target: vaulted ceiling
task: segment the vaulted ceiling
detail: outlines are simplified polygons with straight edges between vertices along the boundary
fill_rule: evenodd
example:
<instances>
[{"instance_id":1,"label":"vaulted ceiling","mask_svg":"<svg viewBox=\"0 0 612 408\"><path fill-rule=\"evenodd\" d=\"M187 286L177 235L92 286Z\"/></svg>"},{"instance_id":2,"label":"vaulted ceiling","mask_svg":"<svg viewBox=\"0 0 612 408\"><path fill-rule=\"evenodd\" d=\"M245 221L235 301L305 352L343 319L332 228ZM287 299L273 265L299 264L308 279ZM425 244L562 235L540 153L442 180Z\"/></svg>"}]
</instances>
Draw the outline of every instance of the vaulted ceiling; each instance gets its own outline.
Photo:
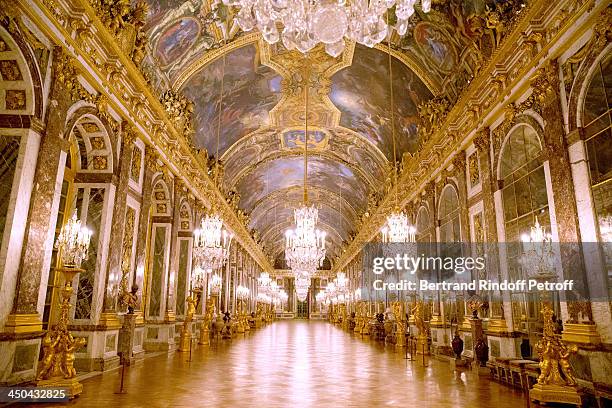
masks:
<instances>
[{"instance_id":1,"label":"vaulted ceiling","mask_svg":"<svg viewBox=\"0 0 612 408\"><path fill-rule=\"evenodd\" d=\"M310 156L308 164L309 198L319 209L319 226L327 231L330 243L328 254L331 260L339 254L367 207L369 197L382 194L393 158L393 145L387 44L372 48L349 43L340 57L332 58L319 46L306 56L284 49L280 43L269 45L256 33L242 33L233 20L233 11L218 2L212 8L208 0L148 0L150 8L147 25L151 48L144 66L155 88L179 90L195 103L193 145L206 149L209 155L220 158L224 165L223 186L240 195L239 207L251 216L250 227L257 231L267 252L274 258L283 258L283 232L292 225L292 210L301 204L304 167L303 148L307 142ZM419 147L418 127L422 125L417 106L440 95L452 102L476 72L487 48L492 53L496 40L484 28L486 8L515 0L438 0L430 14L416 13L410 21L409 33L400 39L396 33L391 44L397 160L405 153L414 153ZM304 128L306 82L309 90L309 132L306 138Z\"/></svg>"}]
</instances>

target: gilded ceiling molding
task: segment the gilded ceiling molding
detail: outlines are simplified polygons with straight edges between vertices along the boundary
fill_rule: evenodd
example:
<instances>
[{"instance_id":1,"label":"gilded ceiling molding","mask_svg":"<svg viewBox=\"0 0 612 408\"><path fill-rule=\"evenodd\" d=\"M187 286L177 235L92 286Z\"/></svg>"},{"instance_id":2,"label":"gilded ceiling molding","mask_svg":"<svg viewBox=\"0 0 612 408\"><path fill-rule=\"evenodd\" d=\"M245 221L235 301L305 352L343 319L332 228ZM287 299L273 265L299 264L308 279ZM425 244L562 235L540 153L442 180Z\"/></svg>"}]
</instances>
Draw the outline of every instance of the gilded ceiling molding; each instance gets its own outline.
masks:
<instances>
[{"instance_id":1,"label":"gilded ceiling molding","mask_svg":"<svg viewBox=\"0 0 612 408\"><path fill-rule=\"evenodd\" d=\"M493 81L498 80L495 86L499 88L505 86L493 73L499 73L499 67L504 65L506 76L505 89L514 89L536 67L547 58L553 58L550 54L551 49L567 30L576 24L579 18L587 13L598 13L606 6L606 2L596 2L592 0L566 0L554 4L545 0L534 0L528 4L513 24L501 45L462 94L458 101L448 114L442 126L412 158L406 162L398 182L398 190L407 193L402 195L402 205L417 195L420 189L414 187L423 185L440 171L440 166L447 162L452 155L469 141L459 135L473 135L473 130L481 126L489 126L495 118L488 115L503 104L503 92L498 91L497 100L480 105L478 94L484 95L483 90L494 89ZM382 201L376 211L367 221L347 249L333 266L333 272L337 272L347 264L361 251L363 244L373 239L378 233L388 213L393 207L393 197L387 195ZM523 34L536 31L542 33L541 41L535 45L532 43L522 46L531 39ZM435 166L423 164L423 159L431 157L436 154ZM544 14L552 17L543 23L539 18ZM485 123L482 118L488 118Z\"/></svg>"},{"instance_id":2,"label":"gilded ceiling molding","mask_svg":"<svg viewBox=\"0 0 612 408\"><path fill-rule=\"evenodd\" d=\"M226 202L223 195L206 175L206 167L201 158L197 156L185 138L173 125L165 110L132 59L132 55L126 55L114 37L103 24L88 1L84 0L73 0L68 3L56 3L52 0L35 0L30 3L19 3L22 12L53 41L75 51L80 58L71 60L67 66L68 75L65 80L72 80L75 67L82 78L100 91L108 101L108 106L122 115L124 120L132 124L146 144L155 146L169 171L179 174L192 189L194 195L206 202L215 204L228 227L235 235L237 242L242 245L264 270L272 270L271 265L259 246L254 242L245 225L245 220L240 218ZM97 34L76 36L76 31L84 28ZM120 66L111 79L108 74L108 65ZM86 25L73 24L75 18L81 19Z\"/></svg>"}]
</instances>

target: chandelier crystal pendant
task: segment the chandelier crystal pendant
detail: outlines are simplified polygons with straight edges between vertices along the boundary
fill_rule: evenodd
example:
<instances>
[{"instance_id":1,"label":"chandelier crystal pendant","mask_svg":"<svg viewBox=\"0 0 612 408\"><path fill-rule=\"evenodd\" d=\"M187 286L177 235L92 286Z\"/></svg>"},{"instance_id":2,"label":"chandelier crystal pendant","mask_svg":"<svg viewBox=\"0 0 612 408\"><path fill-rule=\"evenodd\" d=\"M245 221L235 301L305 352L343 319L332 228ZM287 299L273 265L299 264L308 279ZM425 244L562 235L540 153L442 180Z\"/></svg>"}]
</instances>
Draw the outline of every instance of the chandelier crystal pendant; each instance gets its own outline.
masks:
<instances>
[{"instance_id":1,"label":"chandelier crystal pendant","mask_svg":"<svg viewBox=\"0 0 612 408\"><path fill-rule=\"evenodd\" d=\"M304 302L306 300L310 286L310 279L305 277L300 277L295 279L295 288L297 296L297 298L300 302Z\"/></svg>"},{"instance_id":2,"label":"chandelier crystal pendant","mask_svg":"<svg viewBox=\"0 0 612 408\"><path fill-rule=\"evenodd\" d=\"M224 5L237 7L241 10L237 13L236 20L241 29L247 32L256 29L260 31L265 41L271 44L281 41L288 50L296 49L303 53L307 53L319 43L325 44L326 53L336 58L343 52L346 39L371 47L381 42L395 29L401 37L407 32L409 18L414 14L417 0L359 0L351 1L339 0L335 1L327 0L223 0ZM427 14L431 8L431 0L420 0L420 9ZM393 27L389 23L389 19L385 20L385 15L393 11L397 21ZM281 33L277 27L281 28Z\"/></svg>"},{"instance_id":3,"label":"chandelier crystal pendant","mask_svg":"<svg viewBox=\"0 0 612 408\"><path fill-rule=\"evenodd\" d=\"M216 274L215 274L211 276L211 277L208 284L208 290L211 295L216 296L220 293L222 285L222 280L220 276Z\"/></svg>"}]
</instances>

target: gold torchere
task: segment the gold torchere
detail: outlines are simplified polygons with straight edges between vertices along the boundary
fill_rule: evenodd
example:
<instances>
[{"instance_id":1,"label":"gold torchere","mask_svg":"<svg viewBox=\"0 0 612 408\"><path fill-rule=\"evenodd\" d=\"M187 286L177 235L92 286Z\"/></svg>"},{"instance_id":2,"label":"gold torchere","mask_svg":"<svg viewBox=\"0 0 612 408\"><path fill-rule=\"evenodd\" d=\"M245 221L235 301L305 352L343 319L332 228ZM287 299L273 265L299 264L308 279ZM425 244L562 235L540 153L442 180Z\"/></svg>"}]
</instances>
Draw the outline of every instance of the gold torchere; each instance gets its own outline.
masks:
<instances>
[{"instance_id":1,"label":"gold torchere","mask_svg":"<svg viewBox=\"0 0 612 408\"><path fill-rule=\"evenodd\" d=\"M552 317L554 313L549 302L545 302L541 312L544 318L543 337L536 345L536 350L539 356L541 373L536 383L530 391L529 394L531 400L541 403L547 403L549 402L571 404L581 406L581 398L577 391L576 382L569 360L569 356L577 352L577 347L574 345L570 347L566 346L554 331L554 323Z\"/></svg>"},{"instance_id":2,"label":"gold torchere","mask_svg":"<svg viewBox=\"0 0 612 408\"><path fill-rule=\"evenodd\" d=\"M243 320L243 303L242 299L238 299L237 302L236 324L236 332L239 333L244 333L245 331Z\"/></svg>"},{"instance_id":3,"label":"gold torchere","mask_svg":"<svg viewBox=\"0 0 612 408\"><path fill-rule=\"evenodd\" d=\"M250 330L249 326L249 322L247 318L247 313L246 300L244 299L239 299L238 302L240 306L240 314L238 317L244 333L248 332Z\"/></svg>"},{"instance_id":4,"label":"gold torchere","mask_svg":"<svg viewBox=\"0 0 612 408\"><path fill-rule=\"evenodd\" d=\"M412 315L414 318L415 325L418 329L417 342L417 354L429 355L428 341L427 330L424 321L423 313L423 309L424 305L422 300L417 299L412 310Z\"/></svg>"},{"instance_id":5,"label":"gold torchere","mask_svg":"<svg viewBox=\"0 0 612 408\"><path fill-rule=\"evenodd\" d=\"M404 310L404 306L403 302L397 301L392 304L393 312L395 317L396 333L396 338L395 347L405 347L406 345L405 339L406 327L406 323Z\"/></svg>"},{"instance_id":6,"label":"gold torchere","mask_svg":"<svg viewBox=\"0 0 612 408\"><path fill-rule=\"evenodd\" d=\"M356 305L356 310L355 323L354 332L357 333L361 334L363 321L362 315L363 307L363 302L358 302Z\"/></svg>"},{"instance_id":7,"label":"gold torchere","mask_svg":"<svg viewBox=\"0 0 612 408\"><path fill-rule=\"evenodd\" d=\"M341 304L340 307L341 312L341 316L342 322L341 321L342 327L343 329L347 330L349 325L348 326L347 309L346 304Z\"/></svg>"},{"instance_id":8,"label":"gold torchere","mask_svg":"<svg viewBox=\"0 0 612 408\"><path fill-rule=\"evenodd\" d=\"M370 334L369 329L369 323L371 316L370 311L370 307L369 302L365 302L364 305L363 321L361 334L364 335L368 335Z\"/></svg>"},{"instance_id":9,"label":"gold torchere","mask_svg":"<svg viewBox=\"0 0 612 408\"><path fill-rule=\"evenodd\" d=\"M192 325L193 317L196 311L201 295L201 289L194 289L192 295L188 296L187 301L187 311L181 332L178 351L181 352L188 352L190 348L192 335Z\"/></svg>"},{"instance_id":10,"label":"gold torchere","mask_svg":"<svg viewBox=\"0 0 612 408\"><path fill-rule=\"evenodd\" d=\"M211 324L213 319L217 296L212 294L207 300L206 304L206 308L200 331L200 337L198 343L200 345L210 345L210 330L209 328Z\"/></svg>"},{"instance_id":11,"label":"gold torchere","mask_svg":"<svg viewBox=\"0 0 612 408\"><path fill-rule=\"evenodd\" d=\"M82 392L83 386L76 378L76 370L74 366L74 352L87 343L84 338L74 338L68 329L70 305L70 300L74 292L72 282L75 276L84 270L77 268L62 267L57 269L63 276L65 283L61 292L59 321L52 329L47 332L42 341L43 359L39 362L37 377L37 387L56 387L68 389L68 394L71 399Z\"/></svg>"}]
</instances>

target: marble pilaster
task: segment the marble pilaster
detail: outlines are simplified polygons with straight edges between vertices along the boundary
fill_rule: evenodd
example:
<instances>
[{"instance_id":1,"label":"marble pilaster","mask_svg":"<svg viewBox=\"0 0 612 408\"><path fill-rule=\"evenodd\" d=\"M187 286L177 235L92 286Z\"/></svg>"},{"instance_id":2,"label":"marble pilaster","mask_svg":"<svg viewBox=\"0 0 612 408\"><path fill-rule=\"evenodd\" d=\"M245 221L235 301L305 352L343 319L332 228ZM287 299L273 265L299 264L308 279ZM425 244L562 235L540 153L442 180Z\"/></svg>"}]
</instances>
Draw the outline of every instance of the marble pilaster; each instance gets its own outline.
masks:
<instances>
[{"instance_id":1,"label":"marble pilaster","mask_svg":"<svg viewBox=\"0 0 612 408\"><path fill-rule=\"evenodd\" d=\"M176 320L175 312L176 308L176 290L179 256L179 242L178 238L180 226L180 203L186 192L186 189L183 182L175 177L173 184L174 193L172 198L174 198L172 212L173 216L172 221L170 251L170 261L167 286L168 285L166 304L166 321L172 321Z\"/></svg>"},{"instance_id":2,"label":"marble pilaster","mask_svg":"<svg viewBox=\"0 0 612 408\"><path fill-rule=\"evenodd\" d=\"M40 291L41 285L46 287L49 271L62 181L67 153L70 147L65 134L64 126L69 108L72 102L62 82L54 80L49 99L52 101L48 112L46 129L42 136L38 156L45 160L38 160L34 176L34 186L31 196L29 218L26 225L21 262L18 272L13 307L5 326L5 331L14 332L23 332L38 331L42 329L41 317L45 291ZM57 71L62 54L61 48L54 49L52 70Z\"/></svg>"},{"instance_id":3,"label":"marble pilaster","mask_svg":"<svg viewBox=\"0 0 612 408\"><path fill-rule=\"evenodd\" d=\"M496 281L501 281L499 266L498 240L497 221L496 217L494 193L497 189L497 184L495 175L492 168L491 145L491 140L490 129L487 127L478 132L474 142L478 152L482 190L483 211L484 219L484 235L485 249L487 256L487 278ZM501 293L490 293L491 317L489 330L494 328L498 332L503 333L507 331L507 326L504 317Z\"/></svg>"},{"instance_id":4,"label":"marble pilaster","mask_svg":"<svg viewBox=\"0 0 612 408\"><path fill-rule=\"evenodd\" d=\"M575 283L575 291L563 293L567 297L561 301L573 301L574 294L583 299L589 299L589 287L582 254L579 244L581 240L578 219L576 201L566 198L575 196L571 167L568 150L567 141L564 135L564 128L561 104L559 69L556 61L551 61L548 65L538 70L532 79L531 83L533 90L534 103L539 110L541 115L546 121L543 131L544 143L549 166L552 195L548 200L556 220L556 227L560 249L560 257L563 274L562 279L573 279Z\"/></svg>"},{"instance_id":5,"label":"marble pilaster","mask_svg":"<svg viewBox=\"0 0 612 408\"><path fill-rule=\"evenodd\" d=\"M147 255L147 246L150 218L150 212L152 203L153 179L155 174L159 169L157 152L152 148L148 146L145 149L145 161L142 200L140 212L140 219L138 225L137 244L136 249L135 260L136 272L134 278L134 282L141 289L138 293L138 316L137 323L143 324L142 317L145 305L144 306L143 294L145 290L145 267Z\"/></svg>"}]
</instances>

